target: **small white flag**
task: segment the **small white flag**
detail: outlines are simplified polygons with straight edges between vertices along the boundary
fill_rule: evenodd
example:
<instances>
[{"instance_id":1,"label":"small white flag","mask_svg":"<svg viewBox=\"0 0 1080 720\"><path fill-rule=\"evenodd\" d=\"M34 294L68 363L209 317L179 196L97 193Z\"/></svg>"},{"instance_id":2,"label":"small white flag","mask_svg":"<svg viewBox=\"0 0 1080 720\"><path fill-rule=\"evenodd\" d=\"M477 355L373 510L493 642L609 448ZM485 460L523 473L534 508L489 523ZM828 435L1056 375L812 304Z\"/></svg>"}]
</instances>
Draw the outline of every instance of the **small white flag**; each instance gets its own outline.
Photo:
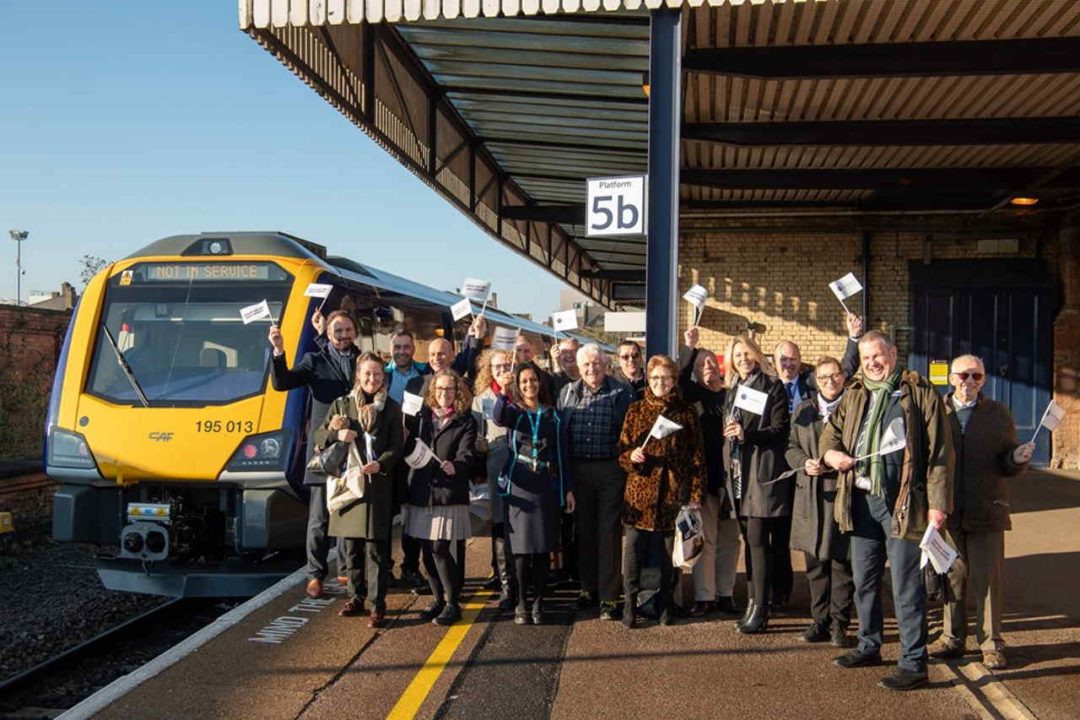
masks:
<instances>
[{"instance_id":1,"label":"small white flag","mask_svg":"<svg viewBox=\"0 0 1080 720\"><path fill-rule=\"evenodd\" d=\"M422 468L435 459L437 459L431 449L421 440L418 437L415 442L415 446L413 450L404 460L408 466L417 469Z\"/></svg>"},{"instance_id":2,"label":"small white flag","mask_svg":"<svg viewBox=\"0 0 1080 720\"><path fill-rule=\"evenodd\" d=\"M403 396L402 407L402 412L407 415L414 416L421 410L423 404L423 400L422 396L408 392L405 392Z\"/></svg>"},{"instance_id":3,"label":"small white flag","mask_svg":"<svg viewBox=\"0 0 1080 720\"><path fill-rule=\"evenodd\" d=\"M683 429L683 426L676 423L666 418L659 414L650 431L649 437L661 439L679 430Z\"/></svg>"},{"instance_id":4,"label":"small white flag","mask_svg":"<svg viewBox=\"0 0 1080 720\"><path fill-rule=\"evenodd\" d=\"M830 288L841 302L847 298L859 292L863 289L860 283L853 273L849 273L838 280L829 283Z\"/></svg>"},{"instance_id":5,"label":"small white flag","mask_svg":"<svg viewBox=\"0 0 1080 720\"><path fill-rule=\"evenodd\" d=\"M465 298L451 306L451 312L454 320L456 321L472 314L472 308L470 298Z\"/></svg>"},{"instance_id":6,"label":"small white flag","mask_svg":"<svg viewBox=\"0 0 1080 720\"><path fill-rule=\"evenodd\" d=\"M480 303L484 303L488 300L492 282L473 278L466 278L462 284L460 294L466 298Z\"/></svg>"},{"instance_id":7,"label":"small white flag","mask_svg":"<svg viewBox=\"0 0 1080 720\"><path fill-rule=\"evenodd\" d=\"M240 309L240 315L244 325L264 319L274 321L266 299L259 303L245 307Z\"/></svg>"},{"instance_id":8,"label":"small white flag","mask_svg":"<svg viewBox=\"0 0 1080 720\"><path fill-rule=\"evenodd\" d=\"M928 558L938 575L946 573L958 556L958 552L949 545L938 531L932 524L927 527L919 546L923 551L921 563L921 567L925 567Z\"/></svg>"},{"instance_id":9,"label":"small white flag","mask_svg":"<svg viewBox=\"0 0 1080 720\"><path fill-rule=\"evenodd\" d=\"M494 331L491 347L494 349L514 351L518 332L515 328L496 327Z\"/></svg>"},{"instance_id":10,"label":"small white flag","mask_svg":"<svg viewBox=\"0 0 1080 720\"><path fill-rule=\"evenodd\" d=\"M882 436L878 451L880 455L885 455L902 450L906 447L906 433L903 417L896 417L887 426Z\"/></svg>"},{"instance_id":11,"label":"small white flag","mask_svg":"<svg viewBox=\"0 0 1080 720\"><path fill-rule=\"evenodd\" d=\"M687 292L683 295L683 299L695 307L699 311L703 309L709 294L707 289L700 285L695 284L691 286Z\"/></svg>"},{"instance_id":12,"label":"small white flag","mask_svg":"<svg viewBox=\"0 0 1080 720\"><path fill-rule=\"evenodd\" d=\"M1040 422L1040 426L1045 428L1051 432L1057 429L1065 417L1065 410L1053 400L1051 400Z\"/></svg>"},{"instance_id":13,"label":"small white flag","mask_svg":"<svg viewBox=\"0 0 1080 720\"><path fill-rule=\"evenodd\" d=\"M575 310L572 309L563 311L552 313L553 330L557 331L565 331L577 329L577 315Z\"/></svg>"},{"instance_id":14,"label":"small white flag","mask_svg":"<svg viewBox=\"0 0 1080 720\"><path fill-rule=\"evenodd\" d=\"M879 446L877 452L861 456L855 459L856 463L879 455L884 456L902 450L906 447L906 434L903 417L896 417L887 425L885 430L881 437Z\"/></svg>"},{"instance_id":15,"label":"small white flag","mask_svg":"<svg viewBox=\"0 0 1080 720\"><path fill-rule=\"evenodd\" d=\"M763 415L768 398L767 393L748 387L739 386L735 389L736 395L734 406L757 415Z\"/></svg>"},{"instance_id":16,"label":"small white flag","mask_svg":"<svg viewBox=\"0 0 1080 720\"><path fill-rule=\"evenodd\" d=\"M305 290L304 296L324 299L328 297L332 291L333 286L329 284L310 283Z\"/></svg>"}]
</instances>

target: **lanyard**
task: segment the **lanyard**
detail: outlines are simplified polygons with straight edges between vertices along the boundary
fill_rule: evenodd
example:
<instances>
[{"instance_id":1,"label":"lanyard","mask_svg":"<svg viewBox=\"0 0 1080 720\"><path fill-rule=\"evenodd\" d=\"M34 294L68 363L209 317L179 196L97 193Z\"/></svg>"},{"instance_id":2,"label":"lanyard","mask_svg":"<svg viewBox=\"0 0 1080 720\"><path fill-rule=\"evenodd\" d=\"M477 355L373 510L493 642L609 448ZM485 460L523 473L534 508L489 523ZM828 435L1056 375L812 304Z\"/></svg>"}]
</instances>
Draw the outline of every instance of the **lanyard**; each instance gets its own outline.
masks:
<instances>
[{"instance_id":1,"label":"lanyard","mask_svg":"<svg viewBox=\"0 0 1080 720\"><path fill-rule=\"evenodd\" d=\"M531 458L533 471L536 472L537 468L539 435L542 411L542 407L538 407L535 413L535 420L532 413L527 410L525 412L530 424L531 433L532 439L530 456Z\"/></svg>"}]
</instances>

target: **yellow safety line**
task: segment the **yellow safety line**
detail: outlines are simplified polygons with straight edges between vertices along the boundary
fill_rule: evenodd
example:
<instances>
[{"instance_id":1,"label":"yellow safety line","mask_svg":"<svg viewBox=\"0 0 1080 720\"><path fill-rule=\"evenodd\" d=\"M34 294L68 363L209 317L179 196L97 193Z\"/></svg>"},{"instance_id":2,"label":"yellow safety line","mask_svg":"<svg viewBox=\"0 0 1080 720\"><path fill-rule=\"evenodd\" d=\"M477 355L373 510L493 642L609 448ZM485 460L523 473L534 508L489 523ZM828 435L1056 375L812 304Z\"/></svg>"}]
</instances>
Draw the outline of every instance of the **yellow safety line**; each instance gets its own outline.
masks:
<instances>
[{"instance_id":1,"label":"yellow safety line","mask_svg":"<svg viewBox=\"0 0 1080 720\"><path fill-rule=\"evenodd\" d=\"M475 592L462 607L462 619L448 628L445 635L432 652L403 693L388 715L388 720L410 720L416 716L431 690L464 639L488 600L494 593L488 590Z\"/></svg>"}]
</instances>

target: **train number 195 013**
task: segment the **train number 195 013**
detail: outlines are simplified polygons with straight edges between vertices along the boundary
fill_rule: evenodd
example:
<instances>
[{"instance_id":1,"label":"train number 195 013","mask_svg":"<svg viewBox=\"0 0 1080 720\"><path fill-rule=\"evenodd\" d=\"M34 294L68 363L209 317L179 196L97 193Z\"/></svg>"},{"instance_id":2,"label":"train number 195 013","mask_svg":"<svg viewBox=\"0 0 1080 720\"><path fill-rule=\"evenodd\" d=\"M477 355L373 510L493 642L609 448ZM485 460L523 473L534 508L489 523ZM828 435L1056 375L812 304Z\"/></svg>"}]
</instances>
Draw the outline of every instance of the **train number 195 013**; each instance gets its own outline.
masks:
<instances>
[{"instance_id":1,"label":"train number 195 013","mask_svg":"<svg viewBox=\"0 0 1080 720\"><path fill-rule=\"evenodd\" d=\"M196 420L196 430L200 433L237 433L241 432L251 434L254 430L254 421L226 420Z\"/></svg>"}]
</instances>

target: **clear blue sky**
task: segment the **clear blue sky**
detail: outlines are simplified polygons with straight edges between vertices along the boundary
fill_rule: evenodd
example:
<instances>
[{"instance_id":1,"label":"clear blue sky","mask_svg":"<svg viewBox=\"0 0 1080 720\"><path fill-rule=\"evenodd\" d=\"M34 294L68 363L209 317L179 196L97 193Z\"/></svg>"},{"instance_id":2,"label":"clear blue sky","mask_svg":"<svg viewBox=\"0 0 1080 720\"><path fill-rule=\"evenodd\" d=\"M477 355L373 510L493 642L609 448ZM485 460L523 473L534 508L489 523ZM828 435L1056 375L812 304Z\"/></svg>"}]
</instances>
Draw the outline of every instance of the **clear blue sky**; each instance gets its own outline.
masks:
<instances>
[{"instance_id":1,"label":"clear blue sky","mask_svg":"<svg viewBox=\"0 0 1080 720\"><path fill-rule=\"evenodd\" d=\"M57 289L64 279L78 286L79 260L86 253L115 261L161 236L188 232L242 229L282 230L328 246L332 251L442 289L453 289L467 275L491 279L502 308L544 316L558 307L559 280L498 244L397 163L238 28L235 0L186 0L182 2L98 2L51 0L4 4L0 78L4 101L0 119L0 298L15 296L15 243L8 238L8 228L29 230L31 238L23 244L23 291Z\"/></svg>"}]
</instances>

